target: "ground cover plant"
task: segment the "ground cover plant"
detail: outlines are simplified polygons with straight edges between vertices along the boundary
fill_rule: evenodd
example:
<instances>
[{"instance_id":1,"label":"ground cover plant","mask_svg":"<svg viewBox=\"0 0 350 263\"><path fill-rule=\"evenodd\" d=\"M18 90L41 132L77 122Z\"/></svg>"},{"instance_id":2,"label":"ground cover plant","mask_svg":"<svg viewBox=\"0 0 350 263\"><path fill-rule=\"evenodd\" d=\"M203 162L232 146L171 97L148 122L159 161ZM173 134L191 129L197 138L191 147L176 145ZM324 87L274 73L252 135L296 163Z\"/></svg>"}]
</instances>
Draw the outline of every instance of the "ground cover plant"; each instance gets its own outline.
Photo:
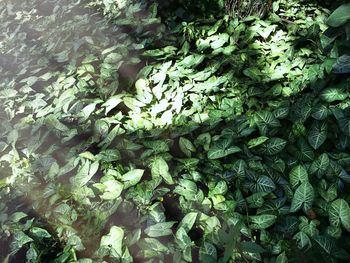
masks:
<instances>
[{"instance_id":1,"label":"ground cover plant","mask_svg":"<svg viewBox=\"0 0 350 263\"><path fill-rule=\"evenodd\" d=\"M336 1L328 5L313 1L155 1L99 0L89 1L37 1L1 1L0 82L0 259L4 262L344 262L350 262L350 225L350 5L345 1Z\"/></svg>"}]
</instances>

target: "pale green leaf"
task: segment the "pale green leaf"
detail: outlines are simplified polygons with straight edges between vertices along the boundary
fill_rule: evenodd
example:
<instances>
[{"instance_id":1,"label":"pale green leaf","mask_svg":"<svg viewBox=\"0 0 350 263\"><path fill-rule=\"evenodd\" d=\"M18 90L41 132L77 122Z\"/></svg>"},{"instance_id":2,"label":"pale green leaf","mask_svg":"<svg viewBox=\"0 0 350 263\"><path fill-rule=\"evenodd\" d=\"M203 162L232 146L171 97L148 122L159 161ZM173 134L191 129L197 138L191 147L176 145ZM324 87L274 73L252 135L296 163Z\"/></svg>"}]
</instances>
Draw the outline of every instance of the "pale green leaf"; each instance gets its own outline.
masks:
<instances>
[{"instance_id":1,"label":"pale green leaf","mask_svg":"<svg viewBox=\"0 0 350 263\"><path fill-rule=\"evenodd\" d=\"M111 226L109 234L101 237L100 247L105 247L106 249L111 250L111 256L116 258L120 258L122 255L122 246L124 235L124 231L122 228L115 226Z\"/></svg>"},{"instance_id":2,"label":"pale green leaf","mask_svg":"<svg viewBox=\"0 0 350 263\"><path fill-rule=\"evenodd\" d=\"M348 231L350 231L350 208L348 203L343 199L337 199L331 203L331 205L329 209L329 219L332 225L334 226L338 226L343 225L344 228Z\"/></svg>"},{"instance_id":3,"label":"pale green leaf","mask_svg":"<svg viewBox=\"0 0 350 263\"><path fill-rule=\"evenodd\" d=\"M309 182L304 182L297 188L294 194L291 205L290 212L295 212L299 210L302 206L305 212L309 210L312 206L314 199L314 190L312 186Z\"/></svg>"},{"instance_id":4,"label":"pale green leaf","mask_svg":"<svg viewBox=\"0 0 350 263\"><path fill-rule=\"evenodd\" d=\"M167 184L172 184L174 183L171 175L169 171L169 168L167 162L161 157L159 156L155 158L154 159L151 164L151 169L152 177L156 178L158 177L162 177Z\"/></svg>"},{"instance_id":5,"label":"pale green leaf","mask_svg":"<svg viewBox=\"0 0 350 263\"><path fill-rule=\"evenodd\" d=\"M173 233L172 230L172 226L177 222L171 221L167 221L169 222L163 222L152 225L146 228L144 232L150 237L158 237L171 235Z\"/></svg>"}]
</instances>

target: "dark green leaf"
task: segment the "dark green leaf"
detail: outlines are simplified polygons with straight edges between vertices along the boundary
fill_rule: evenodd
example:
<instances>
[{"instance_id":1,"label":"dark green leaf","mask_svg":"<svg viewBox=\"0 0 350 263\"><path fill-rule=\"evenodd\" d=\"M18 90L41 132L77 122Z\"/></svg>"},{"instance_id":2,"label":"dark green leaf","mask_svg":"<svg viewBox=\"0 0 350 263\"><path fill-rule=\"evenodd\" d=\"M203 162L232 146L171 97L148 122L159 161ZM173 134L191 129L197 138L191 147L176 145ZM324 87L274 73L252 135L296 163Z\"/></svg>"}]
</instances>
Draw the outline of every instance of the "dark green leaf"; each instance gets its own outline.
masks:
<instances>
[{"instance_id":1,"label":"dark green leaf","mask_svg":"<svg viewBox=\"0 0 350 263\"><path fill-rule=\"evenodd\" d=\"M344 24L348 21L350 20L350 4L344 4L340 6L328 17L327 24L333 27L338 27Z\"/></svg>"}]
</instances>

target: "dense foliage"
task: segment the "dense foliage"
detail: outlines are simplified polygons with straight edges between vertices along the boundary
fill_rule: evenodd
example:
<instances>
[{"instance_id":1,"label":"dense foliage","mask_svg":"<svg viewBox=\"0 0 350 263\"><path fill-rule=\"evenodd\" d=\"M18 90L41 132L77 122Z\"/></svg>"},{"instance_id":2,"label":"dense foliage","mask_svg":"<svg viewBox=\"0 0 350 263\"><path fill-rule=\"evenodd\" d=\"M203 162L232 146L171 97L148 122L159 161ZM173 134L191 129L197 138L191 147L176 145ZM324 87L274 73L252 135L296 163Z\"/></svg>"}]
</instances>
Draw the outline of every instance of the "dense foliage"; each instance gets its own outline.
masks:
<instances>
[{"instance_id":1,"label":"dense foliage","mask_svg":"<svg viewBox=\"0 0 350 263\"><path fill-rule=\"evenodd\" d=\"M31 2L17 1L0 1L1 52L0 59L1 80L0 89L0 259L4 262L276 262L349 262L350 240L350 4L340 4L332 13L317 3L278 0L265 7L242 9L239 14L222 1L170 1L166 4L155 1L100 0L88 1L40 1L36 7Z\"/></svg>"}]
</instances>

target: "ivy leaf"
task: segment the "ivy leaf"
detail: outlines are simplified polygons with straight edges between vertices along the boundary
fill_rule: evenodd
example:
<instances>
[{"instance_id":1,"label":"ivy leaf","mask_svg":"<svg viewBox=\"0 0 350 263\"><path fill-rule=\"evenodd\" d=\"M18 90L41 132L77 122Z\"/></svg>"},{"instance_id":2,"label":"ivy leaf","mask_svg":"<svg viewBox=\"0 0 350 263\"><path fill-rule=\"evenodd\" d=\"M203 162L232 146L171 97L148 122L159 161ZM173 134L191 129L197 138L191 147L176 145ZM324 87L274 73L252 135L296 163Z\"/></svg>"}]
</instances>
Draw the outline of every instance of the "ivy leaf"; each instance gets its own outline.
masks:
<instances>
[{"instance_id":1,"label":"ivy leaf","mask_svg":"<svg viewBox=\"0 0 350 263\"><path fill-rule=\"evenodd\" d=\"M277 216L273 215L259 215L255 216L250 216L249 219L251 223L251 228L254 229L265 229L273 225L275 222L277 218Z\"/></svg>"},{"instance_id":2,"label":"ivy leaf","mask_svg":"<svg viewBox=\"0 0 350 263\"><path fill-rule=\"evenodd\" d=\"M330 223L334 226L340 226L341 223L347 231L350 231L350 208L348 203L343 199L338 199L334 201L333 201L329 209L329 217Z\"/></svg>"},{"instance_id":3,"label":"ivy leaf","mask_svg":"<svg viewBox=\"0 0 350 263\"><path fill-rule=\"evenodd\" d=\"M169 172L169 168L167 163L162 157L158 156L152 161L151 165L151 169L152 177L156 178L158 177L162 177L167 184L174 184L171 174Z\"/></svg>"},{"instance_id":4,"label":"ivy leaf","mask_svg":"<svg viewBox=\"0 0 350 263\"><path fill-rule=\"evenodd\" d=\"M324 122L320 123L316 121L312 126L310 129L308 136L308 141L310 144L315 150L319 148L325 141L327 137L327 124Z\"/></svg>"},{"instance_id":5,"label":"ivy leaf","mask_svg":"<svg viewBox=\"0 0 350 263\"><path fill-rule=\"evenodd\" d=\"M314 190L312 186L309 182L304 182L297 188L294 194L291 205L290 212L294 212L298 211L303 205L304 212L305 211L309 210L312 206L312 205L314 198Z\"/></svg>"}]
</instances>

